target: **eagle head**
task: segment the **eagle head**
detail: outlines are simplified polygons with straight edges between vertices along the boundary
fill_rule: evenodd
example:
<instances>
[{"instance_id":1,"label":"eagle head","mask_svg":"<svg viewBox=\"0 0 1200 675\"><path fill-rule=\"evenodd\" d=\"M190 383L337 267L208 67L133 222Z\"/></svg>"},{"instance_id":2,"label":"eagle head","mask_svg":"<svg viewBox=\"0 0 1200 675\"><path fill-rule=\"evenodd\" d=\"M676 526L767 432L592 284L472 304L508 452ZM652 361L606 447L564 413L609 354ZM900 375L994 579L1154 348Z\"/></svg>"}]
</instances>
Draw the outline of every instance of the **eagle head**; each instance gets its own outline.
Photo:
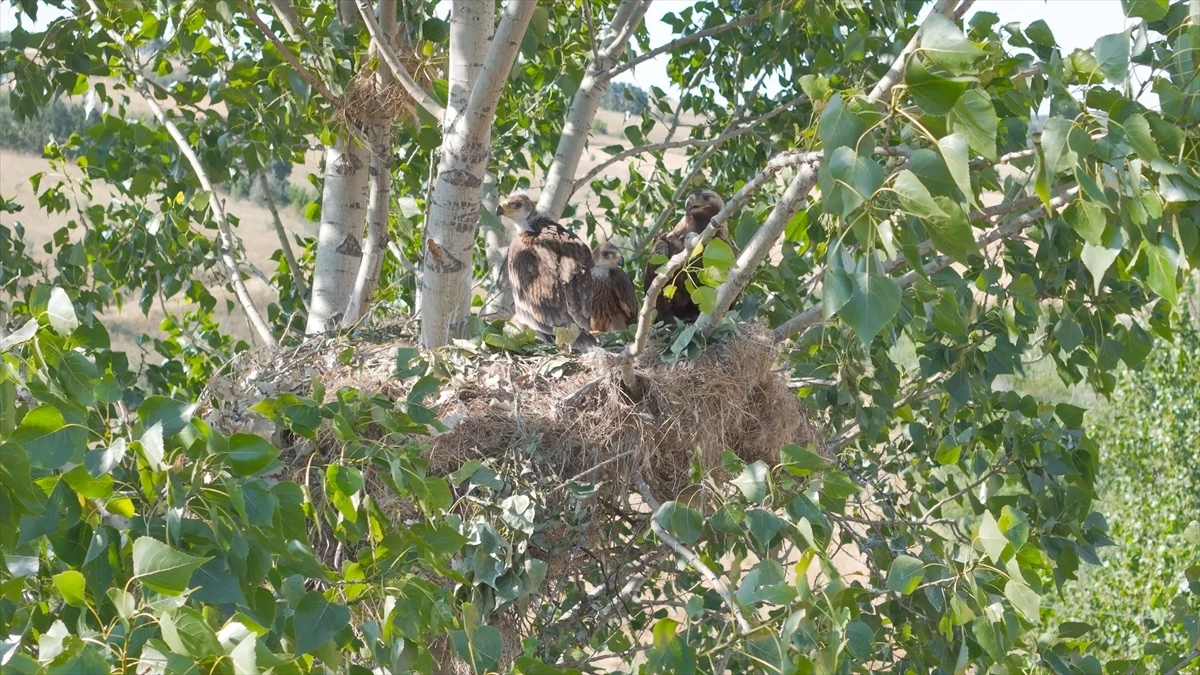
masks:
<instances>
[{"instance_id":1,"label":"eagle head","mask_svg":"<svg viewBox=\"0 0 1200 675\"><path fill-rule=\"evenodd\" d=\"M611 269L623 267L624 262L623 256L620 251L612 242L607 242L597 247L593 254L594 265L598 267Z\"/></svg>"},{"instance_id":2,"label":"eagle head","mask_svg":"<svg viewBox=\"0 0 1200 675\"><path fill-rule=\"evenodd\" d=\"M535 211L535 206L532 200L524 193L515 193L502 200L497 207L495 212L497 216L504 216L520 224L526 223Z\"/></svg>"},{"instance_id":3,"label":"eagle head","mask_svg":"<svg viewBox=\"0 0 1200 675\"><path fill-rule=\"evenodd\" d=\"M690 192L687 196L685 202L685 209L688 214L705 214L711 216L719 212L724 207L724 201L716 192L708 189L697 189Z\"/></svg>"}]
</instances>

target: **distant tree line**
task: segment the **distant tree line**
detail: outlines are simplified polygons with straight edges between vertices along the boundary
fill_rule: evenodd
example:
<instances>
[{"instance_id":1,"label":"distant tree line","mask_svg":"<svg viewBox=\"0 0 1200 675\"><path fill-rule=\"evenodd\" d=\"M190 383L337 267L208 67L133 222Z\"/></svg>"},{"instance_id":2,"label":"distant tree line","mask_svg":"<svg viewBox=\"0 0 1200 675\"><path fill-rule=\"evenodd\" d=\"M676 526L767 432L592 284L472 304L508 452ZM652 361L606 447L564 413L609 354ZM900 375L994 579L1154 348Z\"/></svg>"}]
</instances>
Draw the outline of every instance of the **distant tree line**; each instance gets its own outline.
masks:
<instances>
[{"instance_id":1,"label":"distant tree line","mask_svg":"<svg viewBox=\"0 0 1200 675\"><path fill-rule=\"evenodd\" d=\"M635 115L640 115L649 108L648 92L635 85L615 81L605 92L601 102L601 107L619 112L628 112Z\"/></svg>"}]
</instances>

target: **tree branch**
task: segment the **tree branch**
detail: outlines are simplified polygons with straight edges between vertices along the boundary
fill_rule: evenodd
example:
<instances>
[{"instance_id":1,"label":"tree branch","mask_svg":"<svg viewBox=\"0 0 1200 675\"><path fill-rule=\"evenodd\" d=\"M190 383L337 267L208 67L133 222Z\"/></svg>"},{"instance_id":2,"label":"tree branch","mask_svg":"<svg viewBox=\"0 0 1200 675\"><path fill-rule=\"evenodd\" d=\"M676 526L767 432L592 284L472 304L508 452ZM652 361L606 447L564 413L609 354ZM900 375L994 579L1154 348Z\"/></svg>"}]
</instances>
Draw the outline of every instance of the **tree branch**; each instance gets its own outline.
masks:
<instances>
[{"instance_id":1,"label":"tree branch","mask_svg":"<svg viewBox=\"0 0 1200 675\"><path fill-rule=\"evenodd\" d=\"M311 42L311 36L289 0L268 0L271 6L280 22L291 39L298 41L304 39Z\"/></svg>"},{"instance_id":2,"label":"tree branch","mask_svg":"<svg viewBox=\"0 0 1200 675\"><path fill-rule=\"evenodd\" d=\"M772 11L772 6L768 3L761 8L757 13L741 17L733 21L683 36L638 56L625 63L610 70L609 75L613 77L635 67L664 53L673 51L684 45L704 38L711 37L760 20Z\"/></svg>"},{"instance_id":3,"label":"tree branch","mask_svg":"<svg viewBox=\"0 0 1200 675\"><path fill-rule=\"evenodd\" d=\"M275 34L262 20L248 0L242 0L242 5L250 20L276 48L282 58L287 61L300 77L329 102L335 104L341 99L333 95L326 85L312 74L308 69L303 66L295 55Z\"/></svg>"},{"instance_id":4,"label":"tree branch","mask_svg":"<svg viewBox=\"0 0 1200 675\"><path fill-rule=\"evenodd\" d=\"M394 76L414 100L419 105L437 120L441 121L445 114L445 109L416 83L400 61L388 37L376 19L374 11L366 0L356 0L357 7L363 19L377 53L384 61Z\"/></svg>"},{"instance_id":5,"label":"tree branch","mask_svg":"<svg viewBox=\"0 0 1200 675\"><path fill-rule=\"evenodd\" d=\"M758 266L767 256L817 182L818 168L816 162L800 166L797 173L763 224L739 256L736 264L728 273L726 280L716 289L717 296L712 313L702 314L696 321L697 330L706 337L711 335L719 320L728 310L737 296L746 286Z\"/></svg>"},{"instance_id":6,"label":"tree branch","mask_svg":"<svg viewBox=\"0 0 1200 675\"><path fill-rule=\"evenodd\" d=\"M278 239L285 259L287 263L297 289L297 293L306 309L308 305L305 297L308 292L307 285L288 238L286 230L282 222L272 195L270 186L265 173L260 172L259 176L264 195L264 199L272 216L274 229Z\"/></svg>"},{"instance_id":7,"label":"tree branch","mask_svg":"<svg viewBox=\"0 0 1200 675\"><path fill-rule=\"evenodd\" d=\"M924 27L924 22L917 30L906 45L897 56L890 68L871 91L869 97L872 101L881 102L886 98L897 83L902 79L904 70L908 57L918 48ZM956 4L957 0L938 0L932 10L931 14L951 15ZM972 0L968 0L967 5L971 4Z\"/></svg>"},{"instance_id":8,"label":"tree branch","mask_svg":"<svg viewBox=\"0 0 1200 675\"><path fill-rule=\"evenodd\" d=\"M621 151L594 167L581 178L575 181L571 189L572 195L580 186L587 185L610 166L627 158L640 154L678 148L710 148L752 131L760 124L780 114L803 100L802 96L794 98L763 115L750 121L746 125L733 129L727 129L718 136L707 139L684 139L643 145Z\"/></svg>"},{"instance_id":9,"label":"tree branch","mask_svg":"<svg viewBox=\"0 0 1200 675\"><path fill-rule=\"evenodd\" d=\"M687 561L697 572L703 576L726 603L734 617L743 635L751 633L753 628L743 614L725 583L692 551L668 533L659 523L656 516L661 506L653 496L647 484L640 476L635 479L640 494L652 511L650 518L651 527L657 537Z\"/></svg>"}]
</instances>

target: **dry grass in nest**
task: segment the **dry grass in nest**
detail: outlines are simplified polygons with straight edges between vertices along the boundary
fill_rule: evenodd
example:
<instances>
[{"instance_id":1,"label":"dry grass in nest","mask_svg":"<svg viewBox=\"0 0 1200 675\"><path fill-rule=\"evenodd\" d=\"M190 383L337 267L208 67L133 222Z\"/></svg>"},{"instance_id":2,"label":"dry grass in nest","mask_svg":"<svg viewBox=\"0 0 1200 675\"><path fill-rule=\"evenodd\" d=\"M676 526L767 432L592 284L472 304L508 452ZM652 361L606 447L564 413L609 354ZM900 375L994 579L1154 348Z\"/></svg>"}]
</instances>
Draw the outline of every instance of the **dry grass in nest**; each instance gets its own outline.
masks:
<instances>
[{"instance_id":1,"label":"dry grass in nest","mask_svg":"<svg viewBox=\"0 0 1200 675\"><path fill-rule=\"evenodd\" d=\"M824 445L820 435L810 422L802 405L777 371L778 352L768 331L748 325L742 335L709 346L698 360L669 365L661 362L661 349L648 351L636 364L645 391L639 401L632 400L614 369L588 358L580 359L581 371L570 377L554 379L522 372L523 386L508 388L505 377L476 378L473 389L464 391L444 408L464 418L449 433L433 438L429 455L431 472L450 472L471 459L496 458L521 448L536 448L542 461L564 480L586 473L587 480L602 480L628 489L632 475L641 474L660 499L676 498L690 481L693 461L698 461L705 472L720 471L722 452L729 450L748 463L761 459L774 464L779 446L789 443ZM593 388L568 400L585 382Z\"/></svg>"}]
</instances>

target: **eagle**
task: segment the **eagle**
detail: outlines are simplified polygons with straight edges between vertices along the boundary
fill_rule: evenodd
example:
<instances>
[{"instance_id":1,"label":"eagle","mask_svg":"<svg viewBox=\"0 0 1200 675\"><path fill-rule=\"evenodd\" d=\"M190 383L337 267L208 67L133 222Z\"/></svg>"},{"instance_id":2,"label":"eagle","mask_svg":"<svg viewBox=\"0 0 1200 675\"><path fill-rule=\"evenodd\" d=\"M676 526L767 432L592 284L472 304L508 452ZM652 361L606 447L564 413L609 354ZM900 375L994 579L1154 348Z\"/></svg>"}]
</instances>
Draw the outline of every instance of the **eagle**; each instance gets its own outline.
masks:
<instances>
[{"instance_id":1,"label":"eagle","mask_svg":"<svg viewBox=\"0 0 1200 675\"><path fill-rule=\"evenodd\" d=\"M711 220L724 206L724 201L716 192L706 189L698 189L690 192L685 199L685 215L672 230L656 237L651 249L652 257L660 255L670 258L684 250L688 236L703 232ZM686 280L690 279L695 287L701 284L696 274L681 270L670 283L676 288L673 296L669 298L663 293L656 300L656 308L659 318L668 325L674 325L675 318L691 324L699 318L701 311L688 292ZM644 285L647 290L657 275L656 264L648 263L645 270ZM727 231L722 227L716 236L729 244L729 239Z\"/></svg>"},{"instance_id":2,"label":"eagle","mask_svg":"<svg viewBox=\"0 0 1200 675\"><path fill-rule=\"evenodd\" d=\"M496 210L496 215L506 217L516 223L521 230L509 245L506 267L513 294L516 321L534 330L541 340L556 342L555 329L578 329L575 345L583 347L595 346L596 342L588 332L592 317L592 276L593 258L589 247L572 232L538 211L529 197L523 194L514 194L501 201Z\"/></svg>"},{"instance_id":3,"label":"eagle","mask_svg":"<svg viewBox=\"0 0 1200 675\"><path fill-rule=\"evenodd\" d=\"M604 243L593 252L592 283L592 307L591 330L601 332L623 330L635 321L637 305L633 283L627 273L622 268L624 259L617 247L611 243Z\"/></svg>"}]
</instances>

